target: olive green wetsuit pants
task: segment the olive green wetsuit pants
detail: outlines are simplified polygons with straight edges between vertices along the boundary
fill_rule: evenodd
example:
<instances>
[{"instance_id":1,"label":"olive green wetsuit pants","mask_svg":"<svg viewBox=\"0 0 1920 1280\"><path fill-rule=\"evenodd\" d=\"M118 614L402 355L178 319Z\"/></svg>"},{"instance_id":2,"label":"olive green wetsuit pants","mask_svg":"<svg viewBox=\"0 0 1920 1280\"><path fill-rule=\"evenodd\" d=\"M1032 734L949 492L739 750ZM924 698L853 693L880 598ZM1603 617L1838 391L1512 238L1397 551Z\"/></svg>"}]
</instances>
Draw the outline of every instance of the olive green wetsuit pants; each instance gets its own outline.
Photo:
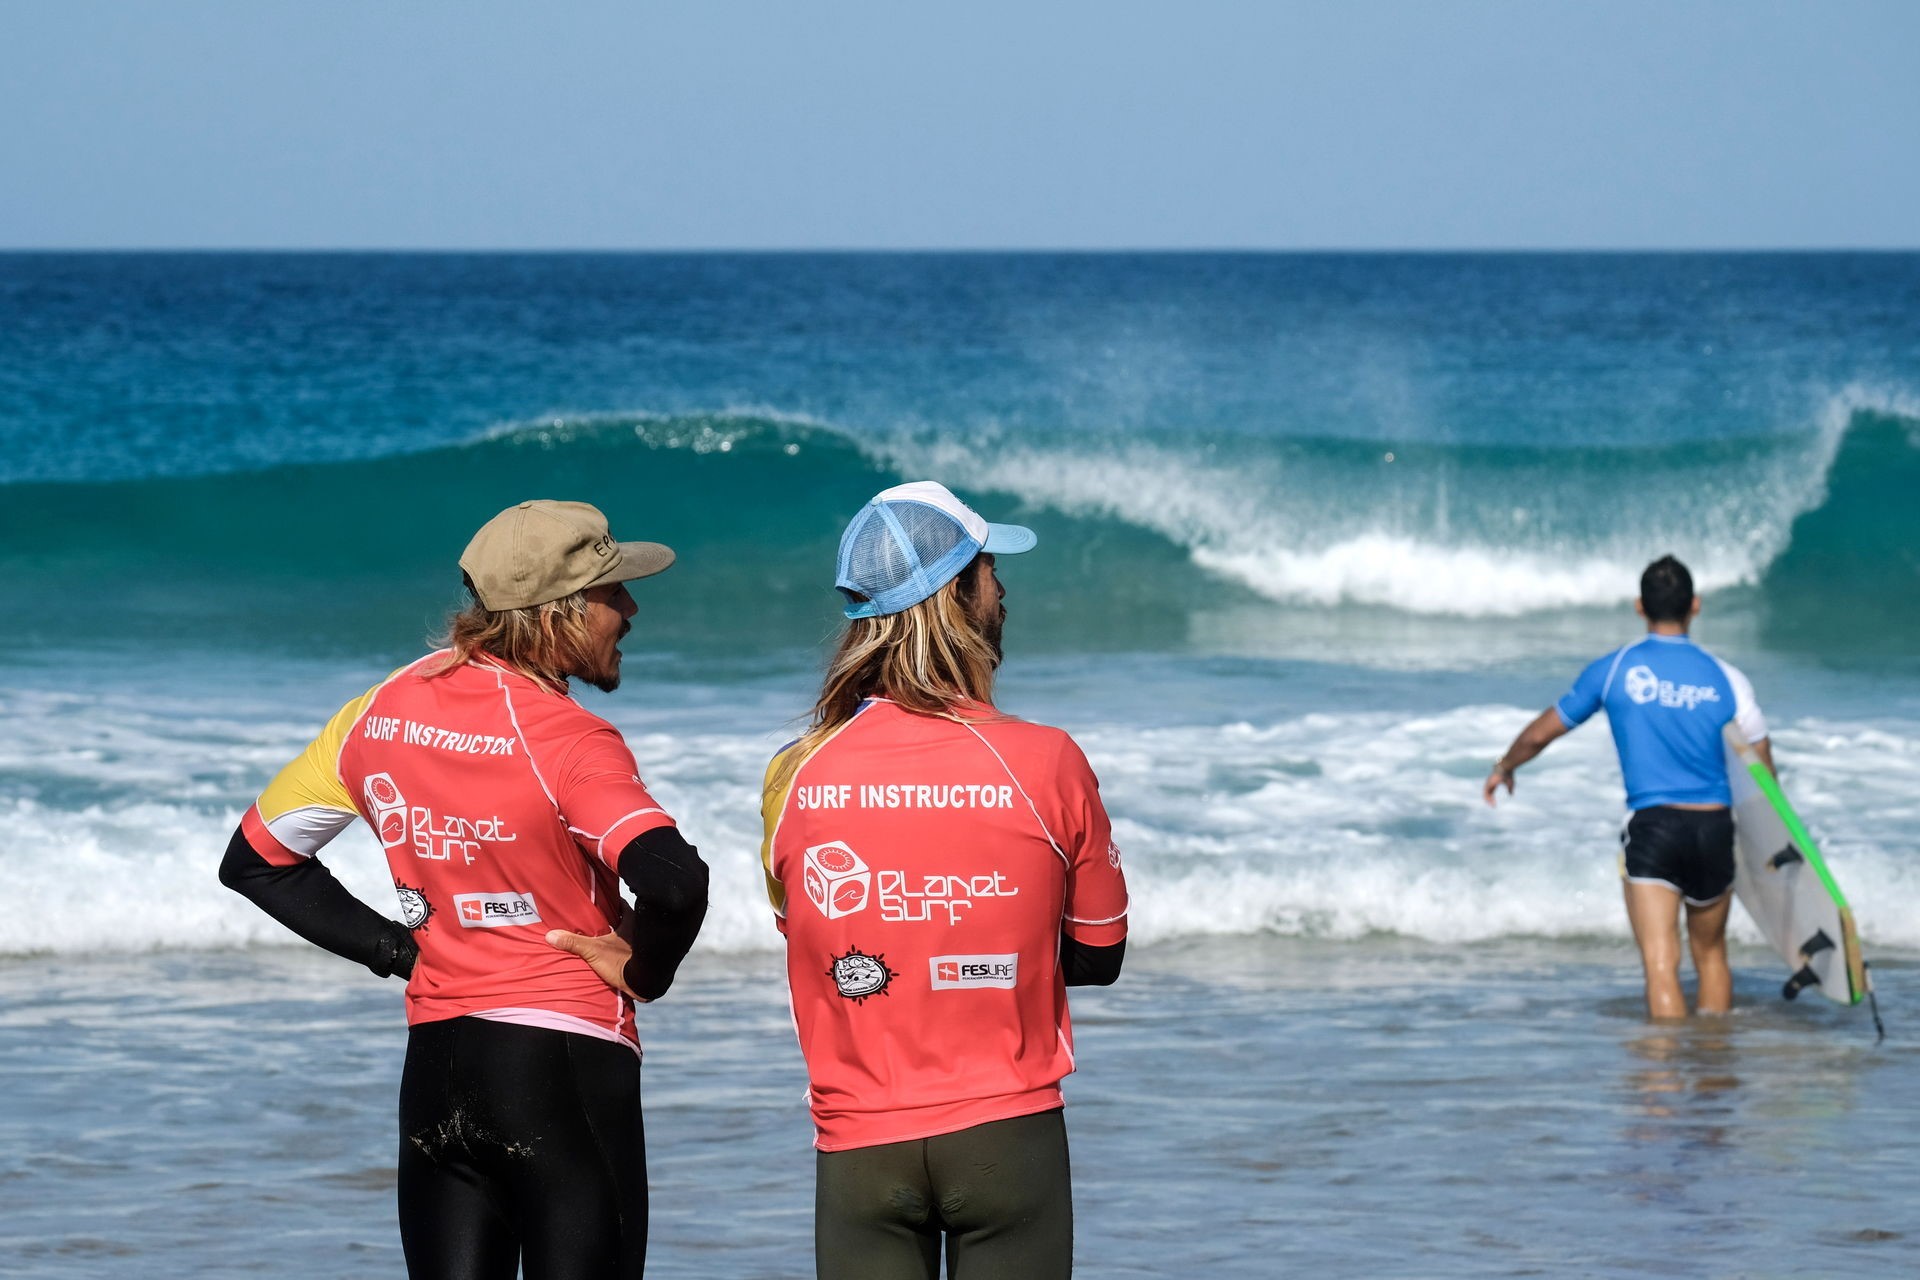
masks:
<instances>
[{"instance_id":1,"label":"olive green wetsuit pants","mask_svg":"<svg viewBox=\"0 0 1920 1280\"><path fill-rule=\"evenodd\" d=\"M939 1276L943 1234L948 1280L1064 1280L1072 1271L1072 1212L1068 1149L1062 1111L1056 1110L989 1123L931 1138L817 1154L816 1263L819 1280L934 1280Z\"/></svg>"}]
</instances>

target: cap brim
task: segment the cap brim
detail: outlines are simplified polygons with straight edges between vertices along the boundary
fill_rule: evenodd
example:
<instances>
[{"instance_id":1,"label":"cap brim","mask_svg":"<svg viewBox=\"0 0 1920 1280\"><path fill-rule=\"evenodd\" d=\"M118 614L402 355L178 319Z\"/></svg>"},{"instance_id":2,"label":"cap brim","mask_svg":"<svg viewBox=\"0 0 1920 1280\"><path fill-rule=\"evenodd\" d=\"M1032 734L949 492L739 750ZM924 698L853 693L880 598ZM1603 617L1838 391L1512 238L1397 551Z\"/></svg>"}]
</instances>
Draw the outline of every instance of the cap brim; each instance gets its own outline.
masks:
<instances>
[{"instance_id":1,"label":"cap brim","mask_svg":"<svg viewBox=\"0 0 1920 1280\"><path fill-rule=\"evenodd\" d=\"M988 522L987 527L988 535L980 550L984 552L996 554L1017 554L1032 550L1037 543L1037 537L1031 529L1021 526Z\"/></svg>"},{"instance_id":2,"label":"cap brim","mask_svg":"<svg viewBox=\"0 0 1920 1280\"><path fill-rule=\"evenodd\" d=\"M625 582L652 576L664 571L675 562L676 553L666 545L650 542L620 542L618 546L618 556L614 563L587 585L594 586L614 582Z\"/></svg>"}]
</instances>

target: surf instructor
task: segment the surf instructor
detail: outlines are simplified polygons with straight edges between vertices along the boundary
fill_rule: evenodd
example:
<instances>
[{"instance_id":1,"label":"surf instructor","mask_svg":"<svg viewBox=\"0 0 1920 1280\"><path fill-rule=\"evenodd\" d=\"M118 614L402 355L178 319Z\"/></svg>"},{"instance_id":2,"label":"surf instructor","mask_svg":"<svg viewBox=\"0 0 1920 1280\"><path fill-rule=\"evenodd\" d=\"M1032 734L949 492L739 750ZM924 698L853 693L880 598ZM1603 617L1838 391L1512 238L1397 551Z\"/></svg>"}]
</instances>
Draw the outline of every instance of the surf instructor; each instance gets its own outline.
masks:
<instances>
[{"instance_id":1,"label":"surf instructor","mask_svg":"<svg viewBox=\"0 0 1920 1280\"><path fill-rule=\"evenodd\" d=\"M1587 665L1568 693L1521 731L1485 780L1482 796L1491 807L1501 786L1513 793L1516 770L1604 707L1617 749L1631 813L1622 833L1622 877L1627 914L1643 960L1649 1016L1656 1019L1683 1019L1688 1012L1679 979L1679 922L1684 903L1686 935L1698 981L1697 1008L1700 1013L1724 1013L1730 1008L1733 990L1724 941L1734 878L1734 833L1722 728L1733 720L1770 770L1773 764L1765 721L1746 676L1693 642L1688 629L1701 609L1689 570L1670 554L1646 567L1635 609L1647 622L1646 636Z\"/></svg>"},{"instance_id":2,"label":"surf instructor","mask_svg":"<svg viewBox=\"0 0 1920 1280\"><path fill-rule=\"evenodd\" d=\"M707 868L645 786L621 734L568 696L573 678L610 692L620 683L620 648L637 608L626 583L666 570L674 553L657 543L615 541L598 509L580 502L527 501L499 513L476 533L459 561L472 603L452 620L446 647L405 666L340 710L305 751L277 775L243 817L220 867L220 879L299 935L380 975L407 978L408 1043L399 1102L398 1216L409 1276L465 1280L526 1275L596 1280L642 1276L649 1216L634 1004L665 994L707 911ZM385 850L403 919L394 922L348 893L315 855L358 817L367 821ZM631 911L622 905L621 881L635 896Z\"/></svg>"},{"instance_id":3,"label":"surf instructor","mask_svg":"<svg viewBox=\"0 0 1920 1280\"><path fill-rule=\"evenodd\" d=\"M1072 1204L1060 1080L1075 1068L1065 987L1114 982L1124 957L1128 892L1096 780L1081 750L1064 731L1009 716L992 704L1006 611L995 558L1032 549L1030 529L988 523L941 485L923 480L884 490L854 516L841 541L836 579L847 620L806 733L770 763L763 802L763 864L777 925L786 942L788 979L816 1131L816 1271L824 1280L934 1280L945 1253L948 1275L1058 1280L1072 1272Z\"/></svg>"}]
</instances>

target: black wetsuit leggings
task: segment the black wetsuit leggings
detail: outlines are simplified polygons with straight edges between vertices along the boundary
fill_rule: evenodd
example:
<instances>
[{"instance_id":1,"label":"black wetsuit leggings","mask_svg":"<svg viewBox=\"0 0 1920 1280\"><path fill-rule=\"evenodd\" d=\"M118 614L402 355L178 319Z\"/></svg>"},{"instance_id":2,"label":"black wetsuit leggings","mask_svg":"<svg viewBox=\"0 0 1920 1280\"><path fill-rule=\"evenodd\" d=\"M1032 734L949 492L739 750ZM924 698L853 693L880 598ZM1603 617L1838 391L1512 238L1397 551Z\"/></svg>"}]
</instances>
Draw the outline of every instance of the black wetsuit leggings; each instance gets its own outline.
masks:
<instances>
[{"instance_id":1,"label":"black wetsuit leggings","mask_svg":"<svg viewBox=\"0 0 1920 1280\"><path fill-rule=\"evenodd\" d=\"M643 1275L648 1209L638 1058L631 1047L585 1035L465 1017L416 1025L411 1031L400 1093L399 1218L408 1272L415 1280L510 1280L524 1261L526 1280L635 1280Z\"/></svg>"},{"instance_id":2,"label":"black wetsuit leggings","mask_svg":"<svg viewBox=\"0 0 1920 1280\"><path fill-rule=\"evenodd\" d=\"M816 1269L819 1280L934 1280L939 1276L943 1232L948 1280L1062 1280L1072 1272L1072 1215L1068 1147L1061 1110L993 1122L933 1138L816 1154Z\"/></svg>"}]
</instances>

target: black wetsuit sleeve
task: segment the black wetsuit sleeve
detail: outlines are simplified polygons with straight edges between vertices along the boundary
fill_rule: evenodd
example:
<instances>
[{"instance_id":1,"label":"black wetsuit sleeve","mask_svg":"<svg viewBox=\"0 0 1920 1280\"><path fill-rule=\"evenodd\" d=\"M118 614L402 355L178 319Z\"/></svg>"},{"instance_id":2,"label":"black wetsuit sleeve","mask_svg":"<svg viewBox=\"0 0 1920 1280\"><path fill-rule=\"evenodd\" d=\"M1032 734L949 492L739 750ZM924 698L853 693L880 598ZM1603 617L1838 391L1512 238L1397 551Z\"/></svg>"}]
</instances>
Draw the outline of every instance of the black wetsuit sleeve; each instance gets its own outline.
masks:
<instances>
[{"instance_id":1,"label":"black wetsuit sleeve","mask_svg":"<svg viewBox=\"0 0 1920 1280\"><path fill-rule=\"evenodd\" d=\"M1125 939L1108 947L1080 943L1062 934L1060 965L1066 986L1110 986L1120 974L1125 952Z\"/></svg>"},{"instance_id":2,"label":"black wetsuit sleeve","mask_svg":"<svg viewBox=\"0 0 1920 1280\"><path fill-rule=\"evenodd\" d=\"M620 876L635 898L631 927L623 931L634 950L622 974L629 988L644 1000L656 1000L669 989L679 965L696 939L708 908L709 875L707 866L674 826L661 826L642 833L624 847L617 862Z\"/></svg>"},{"instance_id":3,"label":"black wetsuit sleeve","mask_svg":"<svg viewBox=\"0 0 1920 1280\"><path fill-rule=\"evenodd\" d=\"M337 955L365 965L378 976L410 976L418 949L409 931L401 924L386 918L350 894L317 858L310 857L290 866L275 866L251 848L242 829L236 829L219 869L219 882L245 897L302 938Z\"/></svg>"}]
</instances>

